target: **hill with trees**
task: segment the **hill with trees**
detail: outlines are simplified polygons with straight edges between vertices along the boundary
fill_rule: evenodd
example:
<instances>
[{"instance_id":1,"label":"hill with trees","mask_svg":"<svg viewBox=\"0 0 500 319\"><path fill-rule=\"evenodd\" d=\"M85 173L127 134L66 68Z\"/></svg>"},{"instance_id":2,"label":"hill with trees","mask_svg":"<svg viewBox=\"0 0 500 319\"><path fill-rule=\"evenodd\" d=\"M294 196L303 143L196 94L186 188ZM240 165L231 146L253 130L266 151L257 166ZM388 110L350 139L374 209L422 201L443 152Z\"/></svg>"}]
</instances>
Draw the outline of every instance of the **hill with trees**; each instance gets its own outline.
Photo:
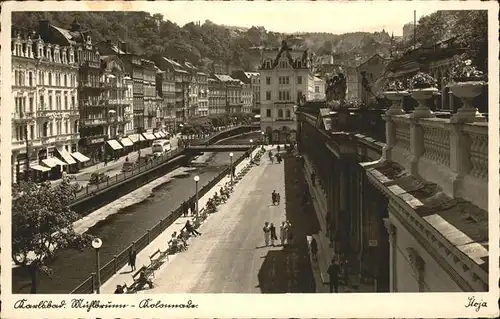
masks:
<instances>
[{"instance_id":1,"label":"hill with trees","mask_svg":"<svg viewBox=\"0 0 500 319\"><path fill-rule=\"evenodd\" d=\"M261 47L280 47L281 41L293 35L269 31L262 27L256 26L249 28L243 28L219 25L207 20L203 23L193 22L187 24L182 27L166 19L160 14L151 14L144 12L18 12L13 14L13 25L28 32L37 30L39 20L47 19L54 25L64 28L69 28L74 21L78 22L84 30L90 30L94 41L121 40L129 43L129 47L137 54L150 55L156 53L162 53L176 59L185 59L198 65L208 64L212 61L235 66L245 67L249 65L250 58L255 52L250 48ZM340 35L325 33L305 33L300 35L304 40L305 45L319 55L326 54L330 52L360 54L379 50L388 51L387 42L390 36L386 33L382 38L376 33L357 32Z\"/></svg>"}]
</instances>

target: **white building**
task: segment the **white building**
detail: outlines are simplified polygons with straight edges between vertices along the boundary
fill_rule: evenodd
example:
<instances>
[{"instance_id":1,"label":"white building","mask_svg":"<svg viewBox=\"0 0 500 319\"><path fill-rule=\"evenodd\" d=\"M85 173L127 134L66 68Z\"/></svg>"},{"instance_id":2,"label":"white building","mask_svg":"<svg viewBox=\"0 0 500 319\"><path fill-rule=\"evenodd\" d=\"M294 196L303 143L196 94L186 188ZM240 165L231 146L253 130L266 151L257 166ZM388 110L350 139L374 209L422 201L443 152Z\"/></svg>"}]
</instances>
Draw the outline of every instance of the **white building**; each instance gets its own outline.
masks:
<instances>
[{"instance_id":1,"label":"white building","mask_svg":"<svg viewBox=\"0 0 500 319\"><path fill-rule=\"evenodd\" d=\"M12 168L13 182L15 182L29 170L28 174L34 179L44 179L51 176L57 177L63 171L73 170L79 161L83 162L89 159L78 152L79 128L79 117L77 92L78 80L78 66L75 62L75 52L73 47L63 47L46 43L39 38L34 40L29 38L24 39L19 35L12 39L12 103L14 107L12 118Z\"/></svg>"},{"instance_id":2,"label":"white building","mask_svg":"<svg viewBox=\"0 0 500 319\"><path fill-rule=\"evenodd\" d=\"M252 113L253 103L253 92L252 85L250 84L245 84L245 83L241 81L242 89L241 97L243 105L242 110L243 113Z\"/></svg>"},{"instance_id":3,"label":"white building","mask_svg":"<svg viewBox=\"0 0 500 319\"><path fill-rule=\"evenodd\" d=\"M277 141L284 142L288 140L294 141L296 126L294 111L294 107L302 96L309 100L314 99L314 76L312 70L312 66L313 56L307 51L290 49L284 40L280 51L274 50L263 51L263 62L260 69L260 84L261 130L267 134L267 138L273 141Z\"/></svg>"},{"instance_id":4,"label":"white building","mask_svg":"<svg viewBox=\"0 0 500 319\"><path fill-rule=\"evenodd\" d=\"M324 80L318 77L314 77L314 89L313 100L325 100L326 98L325 90L326 88L326 84Z\"/></svg>"},{"instance_id":5,"label":"white building","mask_svg":"<svg viewBox=\"0 0 500 319\"><path fill-rule=\"evenodd\" d=\"M134 118L133 107L133 80L129 74L125 74L123 79L126 89L124 93L125 94L124 98L125 102L124 116L129 118L131 120L125 123L125 134L128 135L135 133L134 123L133 118Z\"/></svg>"}]
</instances>

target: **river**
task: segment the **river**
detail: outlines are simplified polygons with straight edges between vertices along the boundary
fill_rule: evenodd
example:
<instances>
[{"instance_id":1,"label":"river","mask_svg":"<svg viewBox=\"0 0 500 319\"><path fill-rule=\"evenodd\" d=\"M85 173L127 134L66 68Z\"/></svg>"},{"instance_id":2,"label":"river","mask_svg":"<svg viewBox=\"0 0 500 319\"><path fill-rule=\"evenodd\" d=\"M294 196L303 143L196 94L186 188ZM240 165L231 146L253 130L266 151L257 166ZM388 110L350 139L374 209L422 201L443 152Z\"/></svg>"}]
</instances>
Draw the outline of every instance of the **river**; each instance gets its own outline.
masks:
<instances>
[{"instance_id":1,"label":"river","mask_svg":"<svg viewBox=\"0 0 500 319\"><path fill-rule=\"evenodd\" d=\"M175 209L185 200L194 194L194 187L193 176L198 175L200 179L200 187L208 182L229 165L230 158L228 152L216 153L206 162L206 166L191 168L181 168L141 187L92 213L88 218L92 218L91 227L80 229L75 225L76 230L84 231L103 240L103 245L100 250L101 265L106 264L116 255L127 247ZM57 253L57 259L49 266L52 270L52 279L44 274L39 275L39 279L37 293L69 293L88 277L95 268L95 253L93 249L87 248L83 252L72 250L62 250ZM29 293L31 279L19 269L13 269L13 293ZM256 140L260 137L258 132L225 140L223 144L242 144L250 138ZM234 152L234 158L238 158L243 152Z\"/></svg>"}]
</instances>

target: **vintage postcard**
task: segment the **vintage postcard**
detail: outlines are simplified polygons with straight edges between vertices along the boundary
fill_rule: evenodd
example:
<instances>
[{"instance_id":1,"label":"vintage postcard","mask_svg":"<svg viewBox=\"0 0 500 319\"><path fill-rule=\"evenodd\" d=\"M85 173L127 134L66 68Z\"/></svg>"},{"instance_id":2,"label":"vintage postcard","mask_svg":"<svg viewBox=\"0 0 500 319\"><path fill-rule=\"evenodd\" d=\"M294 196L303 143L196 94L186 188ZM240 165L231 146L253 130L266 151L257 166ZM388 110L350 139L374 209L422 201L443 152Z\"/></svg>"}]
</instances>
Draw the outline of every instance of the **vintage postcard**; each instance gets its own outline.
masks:
<instances>
[{"instance_id":1,"label":"vintage postcard","mask_svg":"<svg viewBox=\"0 0 500 319\"><path fill-rule=\"evenodd\" d=\"M453 1L313 1L88 1L3 2L1 14L1 315L6 318L488 318L498 317L499 279L498 6L497 2Z\"/></svg>"}]
</instances>

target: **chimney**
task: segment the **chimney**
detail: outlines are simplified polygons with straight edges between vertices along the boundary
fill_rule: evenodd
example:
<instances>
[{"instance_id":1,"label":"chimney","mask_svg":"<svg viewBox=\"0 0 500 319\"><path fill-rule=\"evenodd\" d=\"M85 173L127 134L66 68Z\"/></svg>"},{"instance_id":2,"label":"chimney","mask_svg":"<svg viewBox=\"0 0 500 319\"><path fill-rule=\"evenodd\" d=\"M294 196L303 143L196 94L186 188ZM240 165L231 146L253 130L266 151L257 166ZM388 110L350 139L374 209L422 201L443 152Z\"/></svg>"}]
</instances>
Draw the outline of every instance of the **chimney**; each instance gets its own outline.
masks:
<instances>
[{"instance_id":1,"label":"chimney","mask_svg":"<svg viewBox=\"0 0 500 319\"><path fill-rule=\"evenodd\" d=\"M49 20L40 20L39 23L39 33L41 38L45 40L48 39L49 35L49 29L50 27Z\"/></svg>"}]
</instances>

